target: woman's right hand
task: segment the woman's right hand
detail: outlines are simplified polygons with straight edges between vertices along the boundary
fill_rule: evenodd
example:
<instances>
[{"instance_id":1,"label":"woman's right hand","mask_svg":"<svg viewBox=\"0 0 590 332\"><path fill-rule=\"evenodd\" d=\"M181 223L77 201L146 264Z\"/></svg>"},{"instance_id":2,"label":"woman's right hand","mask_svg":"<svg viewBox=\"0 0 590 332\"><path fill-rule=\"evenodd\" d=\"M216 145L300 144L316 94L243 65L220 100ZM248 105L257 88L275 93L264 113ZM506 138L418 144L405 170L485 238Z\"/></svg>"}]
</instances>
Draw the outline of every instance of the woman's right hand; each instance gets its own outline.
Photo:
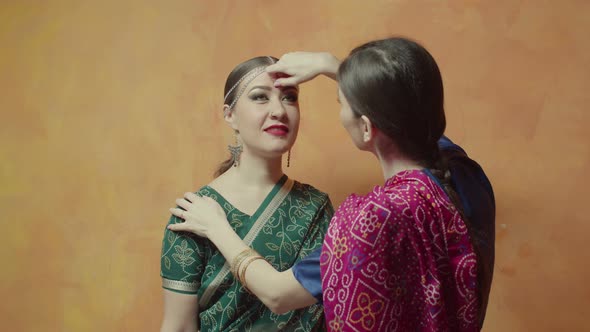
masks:
<instances>
[{"instance_id":1,"label":"woman's right hand","mask_svg":"<svg viewBox=\"0 0 590 332\"><path fill-rule=\"evenodd\" d=\"M300 84L310 80L320 74L324 74L332 79L336 79L336 75L340 61L330 53L324 52L291 52L283 55L278 62L267 67L266 71L276 78L274 85L277 87L286 86L292 86Z\"/></svg>"},{"instance_id":2,"label":"woman's right hand","mask_svg":"<svg viewBox=\"0 0 590 332\"><path fill-rule=\"evenodd\" d=\"M232 230L228 222L224 210L216 201L209 197L202 197L190 192L186 192L184 198L176 199L176 203L180 208L171 208L170 212L174 215L184 220L185 222L167 225L169 230L176 231L181 231L190 232L203 237L211 238L212 234L219 231Z\"/></svg>"}]
</instances>

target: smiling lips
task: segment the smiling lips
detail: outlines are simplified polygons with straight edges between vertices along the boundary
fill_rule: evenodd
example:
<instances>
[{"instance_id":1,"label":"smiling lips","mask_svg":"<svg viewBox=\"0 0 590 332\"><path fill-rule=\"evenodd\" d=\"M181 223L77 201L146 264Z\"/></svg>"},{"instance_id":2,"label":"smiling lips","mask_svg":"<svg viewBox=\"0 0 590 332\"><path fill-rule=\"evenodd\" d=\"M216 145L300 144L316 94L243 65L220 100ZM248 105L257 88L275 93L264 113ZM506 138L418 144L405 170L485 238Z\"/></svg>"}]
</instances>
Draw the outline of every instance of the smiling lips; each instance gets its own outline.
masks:
<instances>
[{"instance_id":1,"label":"smiling lips","mask_svg":"<svg viewBox=\"0 0 590 332\"><path fill-rule=\"evenodd\" d=\"M284 136L288 134L289 133L289 129L287 126L283 125L273 125L263 130L266 132L274 136Z\"/></svg>"}]
</instances>

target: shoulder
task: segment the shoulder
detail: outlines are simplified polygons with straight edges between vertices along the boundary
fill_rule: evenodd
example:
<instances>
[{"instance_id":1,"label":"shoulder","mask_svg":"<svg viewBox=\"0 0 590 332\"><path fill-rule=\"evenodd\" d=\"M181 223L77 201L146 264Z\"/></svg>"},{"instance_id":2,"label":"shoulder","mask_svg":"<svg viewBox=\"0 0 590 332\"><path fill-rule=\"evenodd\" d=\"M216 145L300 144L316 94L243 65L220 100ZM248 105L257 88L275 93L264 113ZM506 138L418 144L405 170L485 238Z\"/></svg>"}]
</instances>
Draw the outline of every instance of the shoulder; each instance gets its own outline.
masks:
<instances>
[{"instance_id":1,"label":"shoulder","mask_svg":"<svg viewBox=\"0 0 590 332\"><path fill-rule=\"evenodd\" d=\"M421 170L410 170L401 172L386 181L384 185L375 187L370 196L372 199L376 199L384 201L393 206L405 206L404 202L408 199L412 199L417 195L435 185L427 174Z\"/></svg>"},{"instance_id":2,"label":"shoulder","mask_svg":"<svg viewBox=\"0 0 590 332\"><path fill-rule=\"evenodd\" d=\"M449 152L453 151L462 153L462 154L466 155L466 153L462 147L452 141L447 137L443 136L439 139L438 143L439 149L444 152Z\"/></svg>"},{"instance_id":3,"label":"shoulder","mask_svg":"<svg viewBox=\"0 0 590 332\"><path fill-rule=\"evenodd\" d=\"M202 196L211 197L213 198L218 195L217 194L216 190L211 187L208 185L206 185L194 191L197 195Z\"/></svg>"},{"instance_id":4,"label":"shoulder","mask_svg":"<svg viewBox=\"0 0 590 332\"><path fill-rule=\"evenodd\" d=\"M399 173L384 183L384 185L375 187L371 192L364 196L350 196L347 202L350 200L350 204L356 205L362 213L367 214L370 210L373 218L377 217L379 220L384 221L394 218L399 221L405 220L411 220L415 218L414 210L420 206L425 207L428 200L435 196L439 196L438 186L428 175L421 171L416 170Z\"/></svg>"},{"instance_id":5,"label":"shoulder","mask_svg":"<svg viewBox=\"0 0 590 332\"><path fill-rule=\"evenodd\" d=\"M197 190L193 192L200 196L209 197L219 202L221 201L225 201L224 196L220 193L226 193L230 192L235 191L235 182L233 182L232 178L228 176L227 172L212 180L212 181L207 184L197 189Z\"/></svg>"}]
</instances>

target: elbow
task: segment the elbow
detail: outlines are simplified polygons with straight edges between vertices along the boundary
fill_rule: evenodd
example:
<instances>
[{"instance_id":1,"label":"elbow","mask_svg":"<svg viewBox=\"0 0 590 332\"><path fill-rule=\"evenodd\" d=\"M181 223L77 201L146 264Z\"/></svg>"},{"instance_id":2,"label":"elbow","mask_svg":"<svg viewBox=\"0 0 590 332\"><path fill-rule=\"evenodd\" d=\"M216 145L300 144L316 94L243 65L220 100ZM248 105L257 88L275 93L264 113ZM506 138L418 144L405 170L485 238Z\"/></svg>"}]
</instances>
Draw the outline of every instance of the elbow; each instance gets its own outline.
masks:
<instances>
[{"instance_id":1,"label":"elbow","mask_svg":"<svg viewBox=\"0 0 590 332\"><path fill-rule=\"evenodd\" d=\"M280 315L288 312L294 309L291 306L290 301L286 298L282 296L273 296L263 301L266 306L275 314Z\"/></svg>"}]
</instances>

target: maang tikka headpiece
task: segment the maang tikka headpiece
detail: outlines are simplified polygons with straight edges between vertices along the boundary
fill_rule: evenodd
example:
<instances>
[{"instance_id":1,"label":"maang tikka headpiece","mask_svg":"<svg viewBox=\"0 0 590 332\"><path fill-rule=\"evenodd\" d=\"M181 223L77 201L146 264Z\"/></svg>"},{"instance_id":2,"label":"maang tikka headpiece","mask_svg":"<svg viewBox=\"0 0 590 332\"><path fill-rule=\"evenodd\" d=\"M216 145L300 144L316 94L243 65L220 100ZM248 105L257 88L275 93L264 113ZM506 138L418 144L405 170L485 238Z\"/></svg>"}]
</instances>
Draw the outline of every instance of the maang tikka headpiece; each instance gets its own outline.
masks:
<instances>
[{"instance_id":1,"label":"maang tikka headpiece","mask_svg":"<svg viewBox=\"0 0 590 332\"><path fill-rule=\"evenodd\" d=\"M243 82L244 82L243 86L236 95L236 96L231 103L229 107L228 111L231 111L241 96L245 91L247 87L256 77L265 72L268 65L264 65L255 68L251 70L239 79L228 91L224 97L224 103L227 103L227 99L230 94ZM267 57L274 65L275 61L272 57L268 56Z\"/></svg>"}]
</instances>

